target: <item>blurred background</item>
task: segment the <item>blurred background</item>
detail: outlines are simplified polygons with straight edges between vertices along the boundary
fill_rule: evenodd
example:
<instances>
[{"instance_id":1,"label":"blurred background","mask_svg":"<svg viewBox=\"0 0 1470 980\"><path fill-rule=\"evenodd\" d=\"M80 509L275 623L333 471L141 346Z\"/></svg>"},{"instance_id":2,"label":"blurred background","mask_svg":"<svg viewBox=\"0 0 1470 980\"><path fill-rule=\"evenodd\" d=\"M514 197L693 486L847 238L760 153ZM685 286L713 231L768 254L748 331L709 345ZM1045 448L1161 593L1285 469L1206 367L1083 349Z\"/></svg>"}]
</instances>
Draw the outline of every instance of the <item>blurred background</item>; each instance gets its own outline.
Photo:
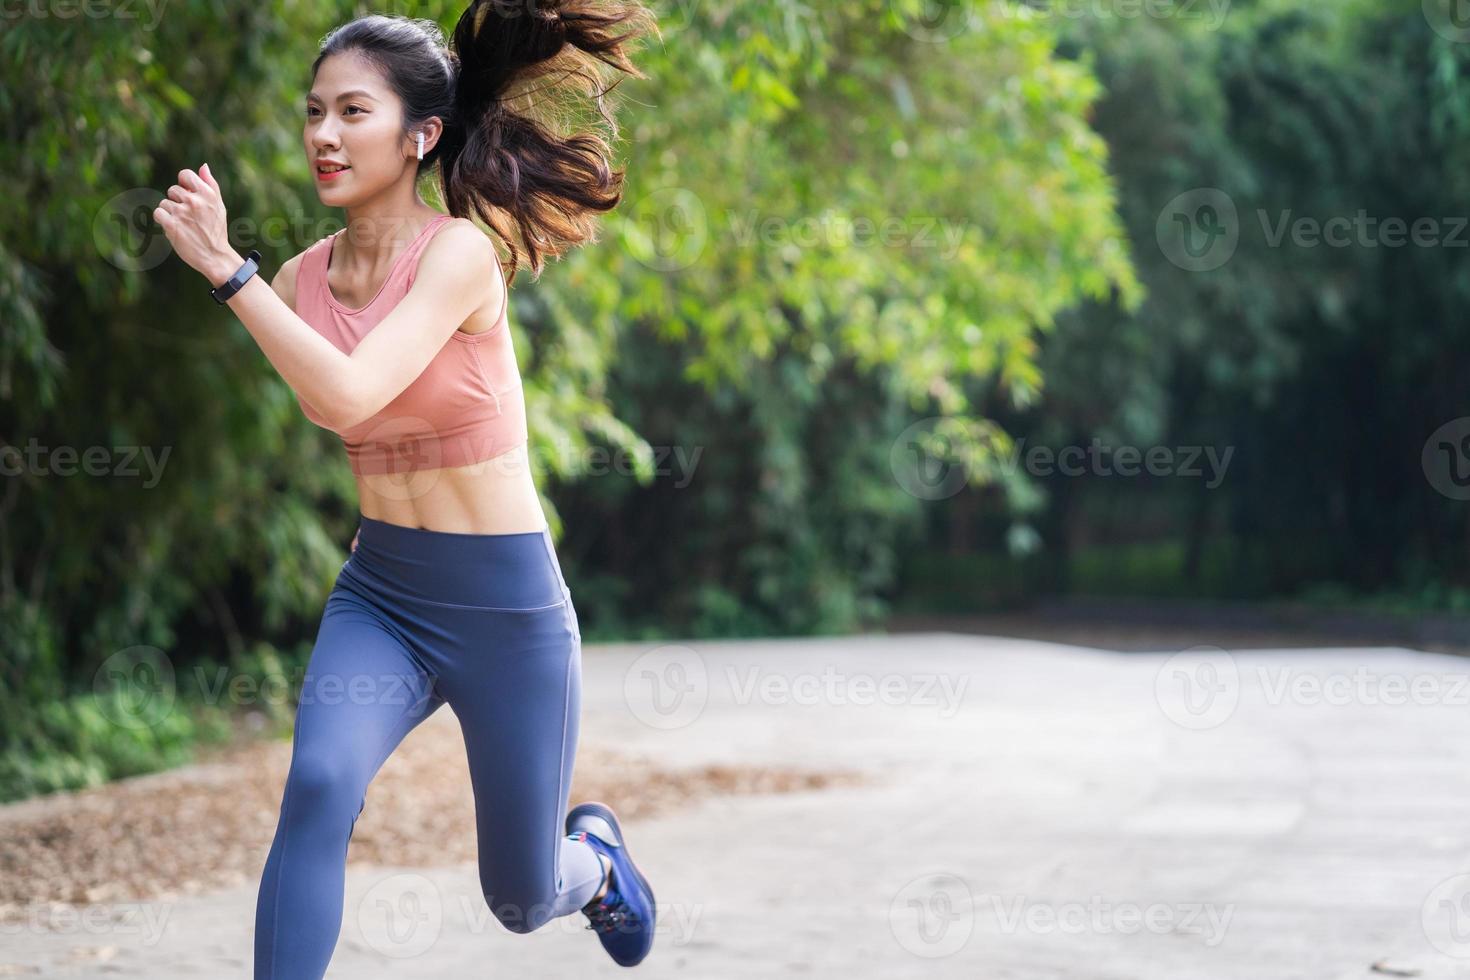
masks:
<instances>
[{"instance_id":1,"label":"blurred background","mask_svg":"<svg viewBox=\"0 0 1470 980\"><path fill-rule=\"evenodd\" d=\"M640 55L650 79L620 85L625 196L597 243L514 283L511 310L541 488L587 641L852 634L1001 617L1022 631L1123 621L1340 625L1349 633L1458 644L1470 604L1470 414L1465 386L1470 330L1460 321L1470 283L1470 20L1456 0L1057 0L1049 2L675 0L658 6L663 36ZM0 460L0 799L13 800L175 766L241 729L289 737L292 705L259 703L243 719L203 688L216 666L236 677L288 676L306 661L325 598L355 530L355 490L338 438L311 425L246 331L171 250L149 215L180 169L209 162L223 189L236 249L260 248L267 273L344 222L317 202L301 145L299 108L320 37L359 12L403 13L453 25L459 4L172 1L96 4L28 1L0 11ZM111 725L109 702L167 682L178 703L154 725Z\"/></svg>"}]
</instances>

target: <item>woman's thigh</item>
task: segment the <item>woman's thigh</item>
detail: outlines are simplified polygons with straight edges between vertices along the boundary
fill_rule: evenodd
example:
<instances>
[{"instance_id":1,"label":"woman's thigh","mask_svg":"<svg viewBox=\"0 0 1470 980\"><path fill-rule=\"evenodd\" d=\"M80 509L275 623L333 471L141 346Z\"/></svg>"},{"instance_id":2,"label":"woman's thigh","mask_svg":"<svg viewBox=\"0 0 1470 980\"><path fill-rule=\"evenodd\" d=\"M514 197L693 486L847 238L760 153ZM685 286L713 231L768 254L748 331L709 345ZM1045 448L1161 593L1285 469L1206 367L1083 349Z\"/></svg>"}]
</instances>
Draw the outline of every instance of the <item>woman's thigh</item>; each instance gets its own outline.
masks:
<instances>
[{"instance_id":1,"label":"woman's thigh","mask_svg":"<svg viewBox=\"0 0 1470 980\"><path fill-rule=\"evenodd\" d=\"M565 606L523 611L488 611L482 614L480 627L466 640L439 679L441 689L462 727L474 796L481 877L485 893L518 897L554 894L558 889L560 842L579 730L582 670L580 634L569 599Z\"/></svg>"},{"instance_id":2,"label":"woman's thigh","mask_svg":"<svg viewBox=\"0 0 1470 980\"><path fill-rule=\"evenodd\" d=\"M306 671L297 708L290 781L349 799L356 814L369 782L403 737L444 703L435 689L435 679L383 617L359 598L337 587L329 596Z\"/></svg>"}]
</instances>

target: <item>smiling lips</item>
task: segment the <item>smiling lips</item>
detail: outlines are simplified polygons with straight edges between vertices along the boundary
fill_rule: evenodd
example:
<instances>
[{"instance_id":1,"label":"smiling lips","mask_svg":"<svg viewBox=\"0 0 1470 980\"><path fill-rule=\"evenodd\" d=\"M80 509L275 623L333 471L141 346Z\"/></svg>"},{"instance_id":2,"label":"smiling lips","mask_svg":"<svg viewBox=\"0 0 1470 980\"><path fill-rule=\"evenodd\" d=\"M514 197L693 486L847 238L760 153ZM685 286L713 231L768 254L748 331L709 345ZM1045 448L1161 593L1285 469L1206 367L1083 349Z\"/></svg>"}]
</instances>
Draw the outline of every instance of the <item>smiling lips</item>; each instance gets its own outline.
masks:
<instances>
[{"instance_id":1,"label":"smiling lips","mask_svg":"<svg viewBox=\"0 0 1470 980\"><path fill-rule=\"evenodd\" d=\"M319 180L325 181L329 181L337 178L348 171L350 167L338 164L318 164L316 172Z\"/></svg>"}]
</instances>

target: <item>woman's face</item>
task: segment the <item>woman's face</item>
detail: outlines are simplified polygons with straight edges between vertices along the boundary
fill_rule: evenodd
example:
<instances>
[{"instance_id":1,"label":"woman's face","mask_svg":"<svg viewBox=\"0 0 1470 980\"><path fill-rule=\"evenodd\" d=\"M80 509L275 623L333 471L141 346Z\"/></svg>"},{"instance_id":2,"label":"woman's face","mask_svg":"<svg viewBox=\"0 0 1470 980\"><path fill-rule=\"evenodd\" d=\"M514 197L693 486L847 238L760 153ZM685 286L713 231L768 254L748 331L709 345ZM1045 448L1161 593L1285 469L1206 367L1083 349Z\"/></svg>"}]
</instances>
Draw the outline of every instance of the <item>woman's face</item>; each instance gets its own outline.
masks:
<instances>
[{"instance_id":1,"label":"woman's face","mask_svg":"<svg viewBox=\"0 0 1470 980\"><path fill-rule=\"evenodd\" d=\"M320 66L305 105L304 142L308 163L321 201L326 205L345 207L378 194L416 168L416 160L405 152L409 145L402 132L402 105L376 67L352 51L327 57ZM348 168L334 174L322 171L327 164L330 171L343 164Z\"/></svg>"}]
</instances>

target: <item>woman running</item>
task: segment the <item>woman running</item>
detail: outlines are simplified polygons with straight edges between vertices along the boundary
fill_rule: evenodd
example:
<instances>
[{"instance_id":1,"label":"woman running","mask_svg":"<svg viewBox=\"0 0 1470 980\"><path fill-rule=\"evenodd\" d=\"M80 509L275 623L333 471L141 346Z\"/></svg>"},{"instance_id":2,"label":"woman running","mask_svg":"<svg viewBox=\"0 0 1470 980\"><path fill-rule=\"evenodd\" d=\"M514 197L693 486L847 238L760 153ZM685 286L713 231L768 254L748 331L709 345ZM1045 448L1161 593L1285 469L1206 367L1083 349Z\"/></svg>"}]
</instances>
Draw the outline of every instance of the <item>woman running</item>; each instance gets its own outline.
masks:
<instances>
[{"instance_id":1,"label":"woman running","mask_svg":"<svg viewBox=\"0 0 1470 980\"><path fill-rule=\"evenodd\" d=\"M341 435L359 491L359 530L325 605L295 718L292 760L258 894L254 944L255 980L321 980L341 931L347 846L373 776L407 733L447 702L462 726L475 801L480 884L488 907L506 929L523 934L580 909L615 962L635 966L650 950L656 920L653 890L629 857L617 816L600 802L566 809L580 723L581 630L531 474L523 393L508 326L508 290L522 254L538 276L546 259L595 238L595 217L619 203L623 172L610 169L608 141L591 132L562 135L550 122L561 95L589 95L616 135L599 80L601 64L642 78L626 46L655 24L638 0L477 0L460 16L449 46L433 21L374 15L354 20L324 37L304 105L304 147L322 203L346 210L346 227L287 261L268 287L256 273L258 253L245 260L230 247L220 187L208 166L184 171L153 214L182 260L208 278L216 301L228 303L314 423ZM419 178L435 171L449 215L437 213L418 195ZM507 242L511 279L503 277L497 250L475 215Z\"/></svg>"}]
</instances>

